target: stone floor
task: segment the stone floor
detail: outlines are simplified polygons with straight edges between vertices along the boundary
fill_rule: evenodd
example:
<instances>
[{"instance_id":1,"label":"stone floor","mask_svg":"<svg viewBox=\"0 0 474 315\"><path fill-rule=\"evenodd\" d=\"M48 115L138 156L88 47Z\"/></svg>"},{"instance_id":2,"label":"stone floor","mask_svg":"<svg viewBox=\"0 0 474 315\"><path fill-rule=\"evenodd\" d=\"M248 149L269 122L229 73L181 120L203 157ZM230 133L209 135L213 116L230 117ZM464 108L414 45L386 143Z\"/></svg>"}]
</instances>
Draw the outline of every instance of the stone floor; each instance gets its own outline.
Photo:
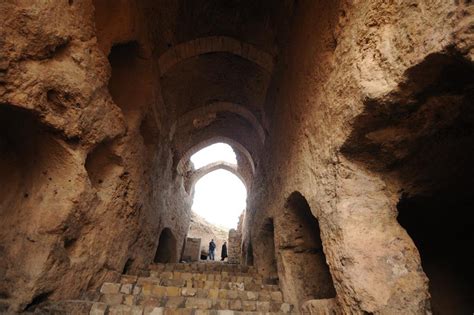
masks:
<instances>
[{"instance_id":1,"label":"stone floor","mask_svg":"<svg viewBox=\"0 0 474 315\"><path fill-rule=\"evenodd\" d=\"M98 292L90 292L84 300L64 301L41 306L35 310L35 314L81 314L100 315L105 314L150 315L172 314L199 315L211 314L222 315L245 314L288 314L293 312L293 306L283 301L282 294L278 285L265 284L263 280L252 267L215 262L180 264L154 264L149 266L149 270L145 272L149 276L143 277L128 275L123 275L118 283L104 283Z\"/></svg>"}]
</instances>

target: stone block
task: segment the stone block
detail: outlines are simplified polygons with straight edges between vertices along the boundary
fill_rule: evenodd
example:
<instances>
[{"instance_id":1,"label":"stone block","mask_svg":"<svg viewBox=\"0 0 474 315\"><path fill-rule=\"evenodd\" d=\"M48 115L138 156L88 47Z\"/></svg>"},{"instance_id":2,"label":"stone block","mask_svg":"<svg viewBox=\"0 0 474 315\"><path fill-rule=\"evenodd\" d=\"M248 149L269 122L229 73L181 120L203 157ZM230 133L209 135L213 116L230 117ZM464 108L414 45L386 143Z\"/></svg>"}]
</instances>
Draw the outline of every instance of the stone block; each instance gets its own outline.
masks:
<instances>
[{"instance_id":1,"label":"stone block","mask_svg":"<svg viewBox=\"0 0 474 315\"><path fill-rule=\"evenodd\" d=\"M172 271L164 271L166 272L162 272L160 275L160 278L163 279L173 279L174 276Z\"/></svg>"},{"instance_id":2,"label":"stone block","mask_svg":"<svg viewBox=\"0 0 474 315\"><path fill-rule=\"evenodd\" d=\"M114 293L112 294L103 294L101 297L100 301L107 304L112 305L114 305L121 304L123 300L123 294L118 293Z\"/></svg>"},{"instance_id":3,"label":"stone block","mask_svg":"<svg viewBox=\"0 0 474 315\"><path fill-rule=\"evenodd\" d=\"M156 307L150 310L152 311L148 312L147 311L147 310L144 311L144 315L164 315L164 308L160 307Z\"/></svg>"},{"instance_id":4,"label":"stone block","mask_svg":"<svg viewBox=\"0 0 474 315\"><path fill-rule=\"evenodd\" d=\"M172 297L179 296L180 294L180 288L176 287L166 287L166 296Z\"/></svg>"},{"instance_id":5,"label":"stone block","mask_svg":"<svg viewBox=\"0 0 474 315\"><path fill-rule=\"evenodd\" d=\"M197 309L205 310L213 308L212 307L212 301L208 299L204 298L188 298L186 301L185 306L186 308Z\"/></svg>"},{"instance_id":6,"label":"stone block","mask_svg":"<svg viewBox=\"0 0 474 315\"><path fill-rule=\"evenodd\" d=\"M283 301L282 293L278 291L274 291L270 293L271 296L271 300L277 302L282 303L280 302L284 302Z\"/></svg>"},{"instance_id":7,"label":"stone block","mask_svg":"<svg viewBox=\"0 0 474 315\"><path fill-rule=\"evenodd\" d=\"M184 305L185 299L184 297L179 297L180 296L176 297L169 297L164 305L168 308L178 308Z\"/></svg>"},{"instance_id":8,"label":"stone block","mask_svg":"<svg viewBox=\"0 0 474 315\"><path fill-rule=\"evenodd\" d=\"M214 281L215 277L214 274L208 274L207 276L207 280L210 281Z\"/></svg>"},{"instance_id":9,"label":"stone block","mask_svg":"<svg viewBox=\"0 0 474 315\"><path fill-rule=\"evenodd\" d=\"M140 307L125 305L115 305L110 307L109 306L108 315L142 315L144 310Z\"/></svg>"},{"instance_id":10,"label":"stone block","mask_svg":"<svg viewBox=\"0 0 474 315\"><path fill-rule=\"evenodd\" d=\"M231 310L240 311L242 310L242 302L239 300L231 300L229 303L229 307Z\"/></svg>"},{"instance_id":11,"label":"stone block","mask_svg":"<svg viewBox=\"0 0 474 315\"><path fill-rule=\"evenodd\" d=\"M217 315L234 315L234 311L230 310L217 310Z\"/></svg>"},{"instance_id":12,"label":"stone block","mask_svg":"<svg viewBox=\"0 0 474 315\"><path fill-rule=\"evenodd\" d=\"M119 293L121 284L119 283L114 283L105 282L102 286L100 292L103 294L108 294Z\"/></svg>"},{"instance_id":13,"label":"stone block","mask_svg":"<svg viewBox=\"0 0 474 315\"><path fill-rule=\"evenodd\" d=\"M230 299L238 299L239 297L239 292L240 292L242 291L231 290L227 290L227 298Z\"/></svg>"},{"instance_id":14,"label":"stone block","mask_svg":"<svg viewBox=\"0 0 474 315\"><path fill-rule=\"evenodd\" d=\"M164 305L163 298L160 298L147 296L140 298L137 302L137 304L142 306L146 309L152 309L157 307L161 307Z\"/></svg>"},{"instance_id":15,"label":"stone block","mask_svg":"<svg viewBox=\"0 0 474 315\"><path fill-rule=\"evenodd\" d=\"M181 295L187 297L192 297L196 296L197 292L197 289L193 288L182 288L181 291Z\"/></svg>"},{"instance_id":16,"label":"stone block","mask_svg":"<svg viewBox=\"0 0 474 315\"><path fill-rule=\"evenodd\" d=\"M133 289L133 284L128 283L126 284L122 284L121 288L120 289L120 293L127 294L131 294Z\"/></svg>"},{"instance_id":17,"label":"stone block","mask_svg":"<svg viewBox=\"0 0 474 315\"><path fill-rule=\"evenodd\" d=\"M255 311L257 307L256 306L256 302L254 301L242 301L242 307L244 311Z\"/></svg>"},{"instance_id":18,"label":"stone block","mask_svg":"<svg viewBox=\"0 0 474 315\"><path fill-rule=\"evenodd\" d=\"M162 297L167 295L167 288L162 286L153 286L152 288L151 295L155 296L156 297Z\"/></svg>"},{"instance_id":19,"label":"stone block","mask_svg":"<svg viewBox=\"0 0 474 315\"><path fill-rule=\"evenodd\" d=\"M258 294L257 292L249 291L244 291L242 292L246 292L246 299L252 301L254 301L258 299Z\"/></svg>"},{"instance_id":20,"label":"stone block","mask_svg":"<svg viewBox=\"0 0 474 315\"><path fill-rule=\"evenodd\" d=\"M105 315L106 311L107 311L108 305L104 303L97 302L93 304L89 313L89 315Z\"/></svg>"},{"instance_id":21,"label":"stone block","mask_svg":"<svg viewBox=\"0 0 474 315\"><path fill-rule=\"evenodd\" d=\"M155 285L150 283L143 283L141 287L141 293L144 295L152 295L155 287Z\"/></svg>"},{"instance_id":22,"label":"stone block","mask_svg":"<svg viewBox=\"0 0 474 315\"><path fill-rule=\"evenodd\" d=\"M213 301L213 308L218 309L229 309L229 305L230 301L225 299L218 299Z\"/></svg>"},{"instance_id":23,"label":"stone block","mask_svg":"<svg viewBox=\"0 0 474 315\"><path fill-rule=\"evenodd\" d=\"M257 301L256 303L257 311L260 312L269 312L270 310L270 302L266 301Z\"/></svg>"},{"instance_id":24,"label":"stone block","mask_svg":"<svg viewBox=\"0 0 474 315\"><path fill-rule=\"evenodd\" d=\"M209 291L208 298L213 299L217 299L219 295L219 290L217 289L210 289Z\"/></svg>"},{"instance_id":25,"label":"stone block","mask_svg":"<svg viewBox=\"0 0 474 315\"><path fill-rule=\"evenodd\" d=\"M227 299L227 290L223 289L221 289L220 291L219 289L219 294L218 298L221 299Z\"/></svg>"},{"instance_id":26,"label":"stone block","mask_svg":"<svg viewBox=\"0 0 474 315\"><path fill-rule=\"evenodd\" d=\"M269 301L271 300L271 296L270 291L260 291L259 294L259 300L262 301Z\"/></svg>"},{"instance_id":27,"label":"stone block","mask_svg":"<svg viewBox=\"0 0 474 315\"><path fill-rule=\"evenodd\" d=\"M280 312L281 304L282 303L270 302L270 312L276 312L276 313Z\"/></svg>"},{"instance_id":28,"label":"stone block","mask_svg":"<svg viewBox=\"0 0 474 315\"><path fill-rule=\"evenodd\" d=\"M207 298L208 294L208 290L199 288L198 290L197 288L197 292L196 297L201 298Z\"/></svg>"},{"instance_id":29,"label":"stone block","mask_svg":"<svg viewBox=\"0 0 474 315\"><path fill-rule=\"evenodd\" d=\"M131 306L136 304L137 300L137 296L133 295L125 295L123 299L123 301L122 303L126 305L130 305Z\"/></svg>"}]
</instances>

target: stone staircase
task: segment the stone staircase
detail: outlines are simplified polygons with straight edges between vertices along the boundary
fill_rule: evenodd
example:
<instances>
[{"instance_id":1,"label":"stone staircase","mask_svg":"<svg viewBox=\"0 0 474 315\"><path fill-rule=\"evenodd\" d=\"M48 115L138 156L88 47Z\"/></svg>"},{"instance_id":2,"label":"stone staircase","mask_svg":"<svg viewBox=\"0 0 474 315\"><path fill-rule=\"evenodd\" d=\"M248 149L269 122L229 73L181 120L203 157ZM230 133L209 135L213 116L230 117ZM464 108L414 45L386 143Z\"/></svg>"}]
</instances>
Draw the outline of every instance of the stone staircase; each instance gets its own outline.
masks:
<instances>
[{"instance_id":1,"label":"stone staircase","mask_svg":"<svg viewBox=\"0 0 474 315\"><path fill-rule=\"evenodd\" d=\"M146 273L146 277L123 275L119 282L103 284L99 292L89 294L88 301L63 301L61 307L57 303L49 308L42 307L43 314L60 313L54 311L60 309L67 309L71 311L66 314L115 315L193 315L282 314L289 314L294 312L292 305L284 302L279 286L265 283L252 267L215 262L186 264L152 264Z\"/></svg>"}]
</instances>

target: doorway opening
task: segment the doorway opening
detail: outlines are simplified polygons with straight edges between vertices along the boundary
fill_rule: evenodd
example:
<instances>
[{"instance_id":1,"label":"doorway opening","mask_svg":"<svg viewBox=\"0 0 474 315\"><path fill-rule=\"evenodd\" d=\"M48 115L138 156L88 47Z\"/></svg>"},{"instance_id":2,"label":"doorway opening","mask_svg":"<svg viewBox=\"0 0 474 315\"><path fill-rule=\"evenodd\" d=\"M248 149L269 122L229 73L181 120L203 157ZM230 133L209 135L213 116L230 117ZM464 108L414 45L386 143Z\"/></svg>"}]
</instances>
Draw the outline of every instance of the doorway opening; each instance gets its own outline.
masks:
<instances>
[{"instance_id":1,"label":"doorway opening","mask_svg":"<svg viewBox=\"0 0 474 315\"><path fill-rule=\"evenodd\" d=\"M323 249L320 231L319 222L313 214L305 197L298 192L293 192L288 198L284 206L284 216L282 222L279 249L279 253L282 263L282 267L285 271L281 279L282 285L293 300L292 303L301 303L307 300L335 298L336 294L333 282Z\"/></svg>"},{"instance_id":2,"label":"doorway opening","mask_svg":"<svg viewBox=\"0 0 474 315\"><path fill-rule=\"evenodd\" d=\"M177 252L177 242L175 237L169 228L164 228L160 235L157 249L154 260L155 263L170 263L178 261Z\"/></svg>"}]
</instances>

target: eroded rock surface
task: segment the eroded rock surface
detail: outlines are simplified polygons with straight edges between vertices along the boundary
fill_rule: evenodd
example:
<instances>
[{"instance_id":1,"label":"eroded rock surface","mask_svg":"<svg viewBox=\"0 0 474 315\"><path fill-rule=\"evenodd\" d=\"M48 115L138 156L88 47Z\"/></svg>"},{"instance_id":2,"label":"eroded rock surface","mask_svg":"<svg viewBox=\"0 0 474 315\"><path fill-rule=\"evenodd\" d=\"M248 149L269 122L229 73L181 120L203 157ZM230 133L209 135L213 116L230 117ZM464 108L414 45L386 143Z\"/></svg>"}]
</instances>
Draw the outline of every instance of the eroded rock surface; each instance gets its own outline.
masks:
<instances>
[{"instance_id":1,"label":"eroded rock surface","mask_svg":"<svg viewBox=\"0 0 474 315\"><path fill-rule=\"evenodd\" d=\"M38 304L78 299L98 289L105 282L116 282L122 274L141 274L151 262L171 263L180 260L191 219L191 205L194 181L213 169L230 167L221 163L200 171L190 168L189 156L208 145L222 141L232 146L237 156L237 166L230 168L248 188L248 205L239 228L241 264L253 265L267 285L280 285L285 301L308 313L379 314L473 313L474 309L471 248L474 228L469 217L472 207L474 127L473 1L285 0L281 1L147 0L75 0L39 1L3 0L0 6L0 312L32 311ZM205 235L226 239L227 233L220 234L195 221Z\"/></svg>"}]
</instances>

